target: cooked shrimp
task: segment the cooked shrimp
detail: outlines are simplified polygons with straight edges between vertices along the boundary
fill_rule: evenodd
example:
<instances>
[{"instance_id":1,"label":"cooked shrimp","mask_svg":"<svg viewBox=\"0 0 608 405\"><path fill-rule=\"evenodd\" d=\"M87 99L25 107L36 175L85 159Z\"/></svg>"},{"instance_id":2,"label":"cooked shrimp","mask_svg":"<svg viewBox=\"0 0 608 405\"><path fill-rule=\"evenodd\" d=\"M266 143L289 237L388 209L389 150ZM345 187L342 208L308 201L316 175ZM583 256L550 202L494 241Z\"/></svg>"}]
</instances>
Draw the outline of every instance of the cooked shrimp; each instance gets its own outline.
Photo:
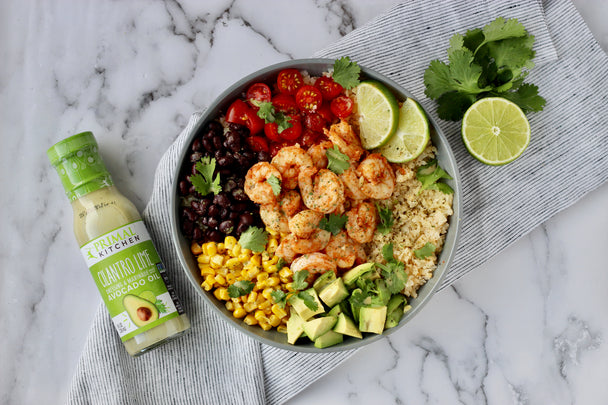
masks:
<instances>
[{"instance_id":1,"label":"cooked shrimp","mask_svg":"<svg viewBox=\"0 0 608 405\"><path fill-rule=\"evenodd\" d=\"M395 177L393 169L384 157L376 152L366 157L358 166L356 171L360 178L361 191L370 198L375 199L388 199L392 194L395 187Z\"/></svg>"},{"instance_id":2,"label":"cooked shrimp","mask_svg":"<svg viewBox=\"0 0 608 405\"><path fill-rule=\"evenodd\" d=\"M366 243L371 241L377 226L377 214L376 207L371 202L363 202L352 208L346 213L348 219L346 225L348 236L358 243Z\"/></svg>"},{"instance_id":3,"label":"cooked shrimp","mask_svg":"<svg viewBox=\"0 0 608 405\"><path fill-rule=\"evenodd\" d=\"M352 267L355 261L357 254L355 243L344 231L342 231L336 235L332 235L328 244L325 249L325 253L334 260L339 268L348 268Z\"/></svg>"},{"instance_id":4,"label":"cooked shrimp","mask_svg":"<svg viewBox=\"0 0 608 405\"><path fill-rule=\"evenodd\" d=\"M295 241L293 241L292 249L297 253L303 254L321 251L326 247L329 242L331 235L331 233L325 230L319 229L315 229L308 238L301 238L295 237Z\"/></svg>"},{"instance_id":5,"label":"cooked shrimp","mask_svg":"<svg viewBox=\"0 0 608 405\"><path fill-rule=\"evenodd\" d=\"M298 191L292 190L287 190L283 195L279 202L282 210L288 217L295 215L301 208L301 197Z\"/></svg>"},{"instance_id":6,"label":"cooked shrimp","mask_svg":"<svg viewBox=\"0 0 608 405\"><path fill-rule=\"evenodd\" d=\"M300 238L309 238L311 235L318 227L319 222L324 216L323 214L312 210L302 210L293 216L289 218L288 222L289 226L289 230L295 235Z\"/></svg>"},{"instance_id":7,"label":"cooked shrimp","mask_svg":"<svg viewBox=\"0 0 608 405\"><path fill-rule=\"evenodd\" d=\"M334 172L326 169L320 169L317 173L317 169L313 167L308 167L301 170L298 179L298 181L303 202L308 208L318 212L327 213L331 213L345 201L344 186L342 182Z\"/></svg>"},{"instance_id":8,"label":"cooked shrimp","mask_svg":"<svg viewBox=\"0 0 608 405\"><path fill-rule=\"evenodd\" d=\"M268 162L259 162L252 166L248 171L245 178L244 190L248 197L254 202L260 204L273 204L277 202L276 197L272 189L271 184L267 181L271 176L275 176L280 181L282 178L280 171Z\"/></svg>"},{"instance_id":9,"label":"cooked shrimp","mask_svg":"<svg viewBox=\"0 0 608 405\"><path fill-rule=\"evenodd\" d=\"M279 257L284 259L286 262L290 263L293 261L297 254L293 249L294 244L296 240L296 236L292 234L288 234L288 235L282 238L280 244L275 251L275 255Z\"/></svg>"},{"instance_id":10,"label":"cooked shrimp","mask_svg":"<svg viewBox=\"0 0 608 405\"><path fill-rule=\"evenodd\" d=\"M355 243L355 253L356 251L355 264L357 265L362 264L368 262L367 255L364 248L362 244Z\"/></svg>"},{"instance_id":11,"label":"cooked shrimp","mask_svg":"<svg viewBox=\"0 0 608 405\"><path fill-rule=\"evenodd\" d=\"M318 275L322 274L328 271L332 271L337 274L336 264L330 257L322 253L316 252L297 257L292 263L290 267L291 270L295 275L298 271L307 270L309 273L306 281L310 284L316 279Z\"/></svg>"},{"instance_id":12,"label":"cooked shrimp","mask_svg":"<svg viewBox=\"0 0 608 405\"><path fill-rule=\"evenodd\" d=\"M312 167L313 163L311 157L306 152L306 151L298 146L288 146L280 149L274 157L271 162L280 172L282 176L282 187L286 189L294 189L298 184L298 175L302 168Z\"/></svg>"},{"instance_id":13,"label":"cooked shrimp","mask_svg":"<svg viewBox=\"0 0 608 405\"><path fill-rule=\"evenodd\" d=\"M359 178L356 173L355 169L351 166L341 174L339 176L345 186L345 193L346 197L355 200L363 200L368 198L361 190L360 182Z\"/></svg>"},{"instance_id":14,"label":"cooked shrimp","mask_svg":"<svg viewBox=\"0 0 608 405\"><path fill-rule=\"evenodd\" d=\"M269 228L277 232L288 233L289 231L288 219L278 203L272 204L265 204L260 206L260 216L265 225Z\"/></svg>"},{"instance_id":15,"label":"cooked shrimp","mask_svg":"<svg viewBox=\"0 0 608 405\"><path fill-rule=\"evenodd\" d=\"M328 164L328 159L325 151L333 147L333 143L329 141L323 141L318 144L313 145L308 149L307 153L311 156L314 166L319 169L326 168Z\"/></svg>"},{"instance_id":16,"label":"cooked shrimp","mask_svg":"<svg viewBox=\"0 0 608 405\"><path fill-rule=\"evenodd\" d=\"M323 130L332 143L337 146L340 151L348 156L352 161L357 162L360 158L364 151L359 138L347 121L341 120L340 122L332 125L329 130L325 129Z\"/></svg>"}]
</instances>

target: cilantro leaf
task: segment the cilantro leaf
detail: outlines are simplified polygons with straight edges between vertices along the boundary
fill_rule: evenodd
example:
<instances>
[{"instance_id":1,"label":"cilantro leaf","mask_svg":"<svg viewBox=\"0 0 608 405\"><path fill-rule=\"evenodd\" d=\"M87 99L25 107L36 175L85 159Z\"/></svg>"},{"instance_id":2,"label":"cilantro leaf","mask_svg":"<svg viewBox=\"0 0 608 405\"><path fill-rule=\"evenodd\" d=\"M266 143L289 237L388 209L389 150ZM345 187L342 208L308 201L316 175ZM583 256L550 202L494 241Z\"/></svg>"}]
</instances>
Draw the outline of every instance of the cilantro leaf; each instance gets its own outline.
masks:
<instances>
[{"instance_id":1,"label":"cilantro leaf","mask_svg":"<svg viewBox=\"0 0 608 405\"><path fill-rule=\"evenodd\" d=\"M255 100L252 100L253 104L260 108L257 111L257 116L265 120L265 123L276 123L278 126L278 132L280 133L286 129L292 127L291 118L287 115L282 112L276 110L274 106L271 102L267 102Z\"/></svg>"},{"instance_id":2,"label":"cilantro leaf","mask_svg":"<svg viewBox=\"0 0 608 405\"><path fill-rule=\"evenodd\" d=\"M277 271L278 270L280 270L288 263L281 257L280 256L276 264Z\"/></svg>"},{"instance_id":3,"label":"cilantro leaf","mask_svg":"<svg viewBox=\"0 0 608 405\"><path fill-rule=\"evenodd\" d=\"M481 67L474 63L474 54L467 49L461 49L453 52L449 57L450 67L449 65L451 90L461 91L467 94L477 94L492 89L488 87L479 88L479 80L483 71Z\"/></svg>"},{"instance_id":4,"label":"cilantro leaf","mask_svg":"<svg viewBox=\"0 0 608 405\"><path fill-rule=\"evenodd\" d=\"M328 164L327 168L337 174L341 174L345 171L350 167L349 159L347 155L341 152L335 144L332 148L326 149L325 153L328 159Z\"/></svg>"},{"instance_id":5,"label":"cilantro leaf","mask_svg":"<svg viewBox=\"0 0 608 405\"><path fill-rule=\"evenodd\" d=\"M154 304L160 313L166 313L167 311L166 305L163 302L163 301L157 299Z\"/></svg>"},{"instance_id":6,"label":"cilantro leaf","mask_svg":"<svg viewBox=\"0 0 608 405\"><path fill-rule=\"evenodd\" d=\"M441 95L438 100L439 106L437 112L440 119L456 121L463 117L467 109L476 101L476 96L462 93L456 91L452 91Z\"/></svg>"},{"instance_id":7,"label":"cilantro leaf","mask_svg":"<svg viewBox=\"0 0 608 405\"><path fill-rule=\"evenodd\" d=\"M485 43L515 37L522 37L527 35L525 27L514 18L506 20L502 17L499 17L482 28L482 31L484 36L484 40L477 48L481 47Z\"/></svg>"},{"instance_id":8,"label":"cilantro leaf","mask_svg":"<svg viewBox=\"0 0 608 405\"><path fill-rule=\"evenodd\" d=\"M309 292L305 291L302 291L298 292L297 297L301 299L308 308L314 311L318 310L318 305L314 298Z\"/></svg>"},{"instance_id":9,"label":"cilantro leaf","mask_svg":"<svg viewBox=\"0 0 608 405\"><path fill-rule=\"evenodd\" d=\"M405 271L405 265L394 258L393 246L391 242L390 244L385 244L382 249L382 253L383 257L387 263L386 264L376 263L375 266L381 270L381 274L389 291L393 294L399 293L405 288L405 284L407 281L407 274Z\"/></svg>"},{"instance_id":10,"label":"cilantro leaf","mask_svg":"<svg viewBox=\"0 0 608 405\"><path fill-rule=\"evenodd\" d=\"M277 196L281 193L281 182L276 176L272 175L266 180L266 181L270 184L274 195Z\"/></svg>"},{"instance_id":11,"label":"cilantro leaf","mask_svg":"<svg viewBox=\"0 0 608 405\"><path fill-rule=\"evenodd\" d=\"M222 189L220 183L220 177L219 172L213 179L216 163L216 159L206 156L199 161L198 161L195 166L198 173L190 177L192 183L198 193L204 196L212 192L217 195Z\"/></svg>"},{"instance_id":12,"label":"cilantro leaf","mask_svg":"<svg viewBox=\"0 0 608 405\"><path fill-rule=\"evenodd\" d=\"M440 187L437 182L439 179L452 179L452 177L439 166L436 159L433 159L426 164L417 169L416 177L421 183L421 188L419 192L425 189L432 189L441 191L446 194L452 194L454 191L450 186L444 183Z\"/></svg>"},{"instance_id":13,"label":"cilantro leaf","mask_svg":"<svg viewBox=\"0 0 608 405\"><path fill-rule=\"evenodd\" d=\"M232 284L228 288L228 293L231 298L237 298L241 296L249 294L252 291L255 284L254 282L247 280L239 280Z\"/></svg>"},{"instance_id":14,"label":"cilantro leaf","mask_svg":"<svg viewBox=\"0 0 608 405\"><path fill-rule=\"evenodd\" d=\"M280 290L275 290L270 293L270 294L273 299L274 302L278 304L281 308L284 308L287 302L287 295L284 291Z\"/></svg>"},{"instance_id":15,"label":"cilantro leaf","mask_svg":"<svg viewBox=\"0 0 608 405\"><path fill-rule=\"evenodd\" d=\"M525 112L542 111L546 102L545 99L538 95L538 87L532 84L523 84L515 91L502 93L499 95L517 104Z\"/></svg>"},{"instance_id":16,"label":"cilantro leaf","mask_svg":"<svg viewBox=\"0 0 608 405\"><path fill-rule=\"evenodd\" d=\"M357 86L360 82L359 77L361 70L356 62L351 61L349 57L343 57L336 60L333 67L333 78L335 82L341 85L346 89L350 89Z\"/></svg>"},{"instance_id":17,"label":"cilantro leaf","mask_svg":"<svg viewBox=\"0 0 608 405\"><path fill-rule=\"evenodd\" d=\"M436 248L434 244L429 242L427 242L422 248L415 250L414 251L415 256L419 259L424 259L430 256L435 252Z\"/></svg>"},{"instance_id":18,"label":"cilantro leaf","mask_svg":"<svg viewBox=\"0 0 608 405\"><path fill-rule=\"evenodd\" d=\"M388 234L391 230L394 223L394 220L392 215L392 211L388 208L382 208L376 202L376 206L380 222L377 226L377 230L382 234Z\"/></svg>"},{"instance_id":19,"label":"cilantro leaf","mask_svg":"<svg viewBox=\"0 0 608 405\"><path fill-rule=\"evenodd\" d=\"M392 243L388 243L390 244L385 244L382 248L382 255L385 261L390 262L395 261L394 256L394 252Z\"/></svg>"},{"instance_id":20,"label":"cilantro leaf","mask_svg":"<svg viewBox=\"0 0 608 405\"><path fill-rule=\"evenodd\" d=\"M307 278L309 273L308 270L301 270L296 272L293 276L292 288L295 290L303 290L307 288L308 286L308 282L306 282L306 278Z\"/></svg>"},{"instance_id":21,"label":"cilantro leaf","mask_svg":"<svg viewBox=\"0 0 608 405\"><path fill-rule=\"evenodd\" d=\"M349 218L344 214L338 215L332 213L327 217L323 217L319 223L318 228L331 232L333 235L337 235L343 229L345 225Z\"/></svg>"},{"instance_id":22,"label":"cilantro leaf","mask_svg":"<svg viewBox=\"0 0 608 405\"><path fill-rule=\"evenodd\" d=\"M259 253L263 251L268 239L268 233L264 230L254 226L250 226L246 231L242 233L239 239L239 243L242 248L249 249L254 252Z\"/></svg>"}]
</instances>

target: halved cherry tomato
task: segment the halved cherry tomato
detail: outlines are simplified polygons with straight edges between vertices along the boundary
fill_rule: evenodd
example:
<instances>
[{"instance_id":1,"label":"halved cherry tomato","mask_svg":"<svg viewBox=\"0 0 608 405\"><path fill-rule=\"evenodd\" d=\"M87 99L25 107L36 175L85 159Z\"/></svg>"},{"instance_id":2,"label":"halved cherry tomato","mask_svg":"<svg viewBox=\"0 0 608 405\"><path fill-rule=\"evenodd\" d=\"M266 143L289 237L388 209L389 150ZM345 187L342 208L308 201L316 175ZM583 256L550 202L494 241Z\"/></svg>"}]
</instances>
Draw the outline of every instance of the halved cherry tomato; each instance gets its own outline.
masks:
<instances>
[{"instance_id":1,"label":"halved cherry tomato","mask_svg":"<svg viewBox=\"0 0 608 405\"><path fill-rule=\"evenodd\" d=\"M252 100L263 102L270 102L272 97L271 90L269 86L264 83L253 83L248 89L246 93L246 97L250 104L255 108L258 108L252 102Z\"/></svg>"},{"instance_id":2,"label":"halved cherry tomato","mask_svg":"<svg viewBox=\"0 0 608 405\"><path fill-rule=\"evenodd\" d=\"M323 132L324 127L326 126L327 121L321 114L314 112L304 114L303 123L304 127L311 130L315 132Z\"/></svg>"},{"instance_id":3,"label":"halved cherry tomato","mask_svg":"<svg viewBox=\"0 0 608 405\"><path fill-rule=\"evenodd\" d=\"M353 109L353 104L354 104L353 100L346 96L339 96L331 101L330 106L331 112L339 118L346 118L352 113Z\"/></svg>"},{"instance_id":4,"label":"halved cherry tomato","mask_svg":"<svg viewBox=\"0 0 608 405\"><path fill-rule=\"evenodd\" d=\"M226 121L232 123L244 125L249 129L251 135L254 135L258 133L263 129L265 121L259 117L257 115L256 111L249 107L244 101L237 99L229 107L226 114Z\"/></svg>"},{"instance_id":5,"label":"halved cherry tomato","mask_svg":"<svg viewBox=\"0 0 608 405\"><path fill-rule=\"evenodd\" d=\"M250 147L253 151L258 152L264 151L265 152L269 152L269 148L267 140L264 137L260 136L251 136L246 138L246 140Z\"/></svg>"},{"instance_id":6,"label":"halved cherry tomato","mask_svg":"<svg viewBox=\"0 0 608 405\"><path fill-rule=\"evenodd\" d=\"M283 112L287 114L297 114L299 111L294 97L290 95L281 93L276 95L272 99L272 103L275 108L279 111Z\"/></svg>"},{"instance_id":7,"label":"halved cherry tomato","mask_svg":"<svg viewBox=\"0 0 608 405\"><path fill-rule=\"evenodd\" d=\"M286 141L294 141L300 137L302 130L301 120L299 115L290 115L290 122L292 126L278 133L282 139Z\"/></svg>"},{"instance_id":8,"label":"halved cherry tomato","mask_svg":"<svg viewBox=\"0 0 608 405\"><path fill-rule=\"evenodd\" d=\"M315 111L321 104L323 99L321 91L317 88L313 86L308 85L304 85L297 91L296 96L296 102L299 108L303 111Z\"/></svg>"},{"instance_id":9,"label":"halved cherry tomato","mask_svg":"<svg viewBox=\"0 0 608 405\"><path fill-rule=\"evenodd\" d=\"M299 70L291 68L292 69L285 69L279 72L277 80L277 87L280 92L292 95L295 95L298 90L303 84L303 78Z\"/></svg>"},{"instance_id":10,"label":"halved cherry tomato","mask_svg":"<svg viewBox=\"0 0 608 405\"><path fill-rule=\"evenodd\" d=\"M316 132L313 131L309 129L305 129L302 135L301 139L301 143L303 147L308 148L317 142L321 135L320 133Z\"/></svg>"},{"instance_id":11,"label":"halved cherry tomato","mask_svg":"<svg viewBox=\"0 0 608 405\"><path fill-rule=\"evenodd\" d=\"M339 84L334 81L332 77L322 76L316 80L315 85L321 91L322 95L325 100L332 100L343 92L344 88Z\"/></svg>"},{"instance_id":12,"label":"halved cherry tomato","mask_svg":"<svg viewBox=\"0 0 608 405\"><path fill-rule=\"evenodd\" d=\"M274 142L270 144L269 148L271 157L274 157L283 146L282 144L277 142Z\"/></svg>"},{"instance_id":13,"label":"halved cherry tomato","mask_svg":"<svg viewBox=\"0 0 608 405\"><path fill-rule=\"evenodd\" d=\"M264 132L267 138L268 138L272 141L277 142L282 142L282 139L278 131L278 124L275 122L270 122L265 124L264 128Z\"/></svg>"},{"instance_id":14,"label":"halved cherry tomato","mask_svg":"<svg viewBox=\"0 0 608 405\"><path fill-rule=\"evenodd\" d=\"M331 110L329 103L324 103L317 109L316 113L320 115L325 119L327 123L332 123L335 117Z\"/></svg>"}]
</instances>

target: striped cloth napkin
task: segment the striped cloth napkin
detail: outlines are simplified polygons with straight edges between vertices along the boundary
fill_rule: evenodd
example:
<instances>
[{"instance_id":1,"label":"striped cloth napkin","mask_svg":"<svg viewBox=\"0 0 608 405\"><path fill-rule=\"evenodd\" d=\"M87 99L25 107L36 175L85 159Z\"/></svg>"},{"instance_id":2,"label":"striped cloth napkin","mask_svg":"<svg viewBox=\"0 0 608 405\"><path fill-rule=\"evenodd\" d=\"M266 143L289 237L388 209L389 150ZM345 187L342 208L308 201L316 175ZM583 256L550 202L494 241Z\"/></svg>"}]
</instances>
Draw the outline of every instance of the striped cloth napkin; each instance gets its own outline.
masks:
<instances>
[{"instance_id":1,"label":"striped cloth napkin","mask_svg":"<svg viewBox=\"0 0 608 405\"><path fill-rule=\"evenodd\" d=\"M442 287L449 285L496 254L554 214L570 205L606 181L608 174L608 114L606 109L608 93L608 60L572 4L568 0L528 1L455 0L450 2L414 0L395 7L316 55L327 57L349 56L360 63L388 76L413 93L429 113L435 115L436 105L424 96L423 74L431 59L444 58L449 39L454 33L485 25L499 16L518 19L536 38L536 65L528 80L539 86L541 95L548 100L545 110L529 116L532 129L532 141L525 153L513 163L502 167L484 166L468 155L460 140L458 124L440 121L458 162L462 181L463 214L460 245ZM208 308L189 284L170 241L169 206L170 175L177 164L178 153L201 113L197 113L163 157L157 170L152 197L144 213L145 219L193 325L187 335L137 359L130 358L117 337L105 308L99 308L70 389L68 403L88 404L164 404L173 403L246 404L282 404L356 352L312 354L290 352L261 344L229 327Z\"/></svg>"}]
</instances>

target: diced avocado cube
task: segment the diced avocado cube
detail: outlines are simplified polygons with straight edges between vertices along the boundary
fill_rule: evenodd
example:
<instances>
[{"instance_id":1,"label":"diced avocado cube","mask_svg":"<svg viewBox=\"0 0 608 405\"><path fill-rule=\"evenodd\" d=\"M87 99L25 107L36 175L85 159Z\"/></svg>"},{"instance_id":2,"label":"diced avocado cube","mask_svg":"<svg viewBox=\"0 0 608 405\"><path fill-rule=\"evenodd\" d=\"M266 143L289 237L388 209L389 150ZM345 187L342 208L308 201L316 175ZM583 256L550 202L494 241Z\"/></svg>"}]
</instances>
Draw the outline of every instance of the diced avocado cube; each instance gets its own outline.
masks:
<instances>
[{"instance_id":1,"label":"diced avocado cube","mask_svg":"<svg viewBox=\"0 0 608 405\"><path fill-rule=\"evenodd\" d=\"M337 321L333 329L333 331L346 335L358 338L363 338L361 333L353 321L347 316L343 312L338 315Z\"/></svg>"},{"instance_id":2,"label":"diced avocado cube","mask_svg":"<svg viewBox=\"0 0 608 405\"><path fill-rule=\"evenodd\" d=\"M346 287L350 287L354 285L356 280L364 274L372 271L374 267L374 263L364 263L353 268L345 273L342 278Z\"/></svg>"},{"instance_id":3,"label":"diced avocado cube","mask_svg":"<svg viewBox=\"0 0 608 405\"><path fill-rule=\"evenodd\" d=\"M318 348L324 348L332 346L343 342L343 335L332 330L329 330L324 334L317 338L314 342L314 346Z\"/></svg>"},{"instance_id":4,"label":"diced avocado cube","mask_svg":"<svg viewBox=\"0 0 608 405\"><path fill-rule=\"evenodd\" d=\"M349 296L349 293L342 279L343 278L338 278L333 281L325 286L318 295L321 300L329 307L332 307L338 304L342 301Z\"/></svg>"},{"instance_id":5,"label":"diced avocado cube","mask_svg":"<svg viewBox=\"0 0 608 405\"><path fill-rule=\"evenodd\" d=\"M291 309L290 316L287 322L287 339L289 344L295 344L298 338L302 335L303 331L303 327L304 321L297 313L292 307Z\"/></svg>"},{"instance_id":6,"label":"diced avocado cube","mask_svg":"<svg viewBox=\"0 0 608 405\"><path fill-rule=\"evenodd\" d=\"M406 302L405 297L401 294L394 294L391 298L387 306L387 317L385 327L387 329L394 327L398 325L404 313L403 309Z\"/></svg>"},{"instance_id":7,"label":"diced avocado cube","mask_svg":"<svg viewBox=\"0 0 608 405\"><path fill-rule=\"evenodd\" d=\"M322 274L317 278L313 284L313 287L318 294L326 285L327 285L336 279L336 274L332 271L326 271L326 272Z\"/></svg>"},{"instance_id":8,"label":"diced avocado cube","mask_svg":"<svg viewBox=\"0 0 608 405\"><path fill-rule=\"evenodd\" d=\"M311 295L313 299L316 304L317 309L312 309L307 306L303 299L296 295L291 298L289 302L303 320L306 321L313 317L315 315L325 312L323 305L319 299L316 291L312 288L303 291Z\"/></svg>"},{"instance_id":9,"label":"diced avocado cube","mask_svg":"<svg viewBox=\"0 0 608 405\"><path fill-rule=\"evenodd\" d=\"M340 305L336 305L328 312L327 313L328 316L334 316L338 317L339 314L342 313L342 309Z\"/></svg>"},{"instance_id":10,"label":"diced avocado cube","mask_svg":"<svg viewBox=\"0 0 608 405\"><path fill-rule=\"evenodd\" d=\"M362 332L369 332L378 334L382 334L385 325L387 312L387 306L362 306L359 311L359 330Z\"/></svg>"},{"instance_id":11,"label":"diced avocado cube","mask_svg":"<svg viewBox=\"0 0 608 405\"><path fill-rule=\"evenodd\" d=\"M304 322L302 326L304 331L311 340L316 340L317 338L333 328L337 321L337 318L332 316L324 316L326 317L315 318L306 322Z\"/></svg>"}]
</instances>

